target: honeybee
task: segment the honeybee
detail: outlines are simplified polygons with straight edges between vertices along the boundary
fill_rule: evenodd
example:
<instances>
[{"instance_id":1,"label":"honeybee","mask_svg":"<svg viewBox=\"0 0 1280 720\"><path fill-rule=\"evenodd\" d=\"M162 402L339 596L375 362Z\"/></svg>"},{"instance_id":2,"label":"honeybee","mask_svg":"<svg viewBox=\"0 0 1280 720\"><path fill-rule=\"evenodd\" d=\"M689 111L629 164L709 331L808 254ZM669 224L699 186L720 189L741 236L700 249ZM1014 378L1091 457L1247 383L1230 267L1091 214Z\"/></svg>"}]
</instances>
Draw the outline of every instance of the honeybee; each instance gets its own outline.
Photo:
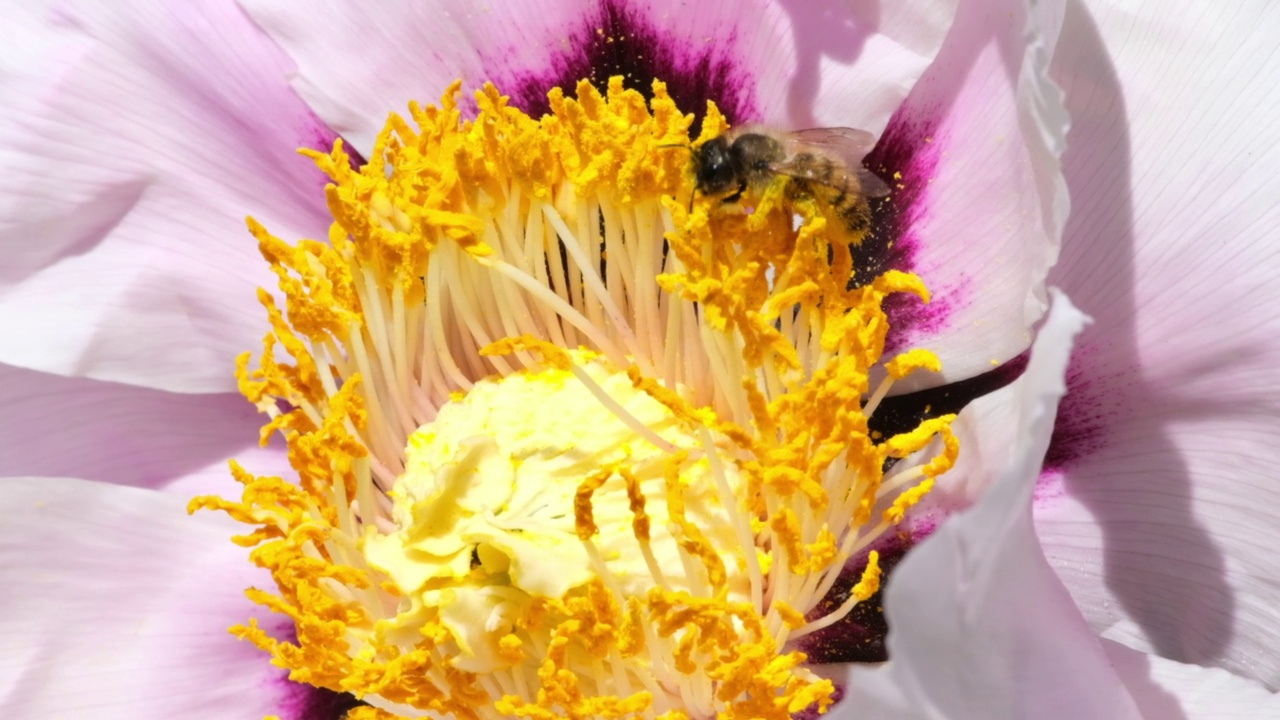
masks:
<instances>
[{"instance_id":1,"label":"honeybee","mask_svg":"<svg viewBox=\"0 0 1280 720\"><path fill-rule=\"evenodd\" d=\"M692 151L697 190L706 195L717 195L730 192L725 201L734 203L749 187L763 185L779 174L794 180L787 192L813 195L830 204L853 229L865 229L869 216L865 198L888 196L889 188L881 179L862 166L862 161L876 143L876 137L867 131L850 128L816 128L786 133L773 132L757 127L745 127L712 139Z\"/></svg>"}]
</instances>

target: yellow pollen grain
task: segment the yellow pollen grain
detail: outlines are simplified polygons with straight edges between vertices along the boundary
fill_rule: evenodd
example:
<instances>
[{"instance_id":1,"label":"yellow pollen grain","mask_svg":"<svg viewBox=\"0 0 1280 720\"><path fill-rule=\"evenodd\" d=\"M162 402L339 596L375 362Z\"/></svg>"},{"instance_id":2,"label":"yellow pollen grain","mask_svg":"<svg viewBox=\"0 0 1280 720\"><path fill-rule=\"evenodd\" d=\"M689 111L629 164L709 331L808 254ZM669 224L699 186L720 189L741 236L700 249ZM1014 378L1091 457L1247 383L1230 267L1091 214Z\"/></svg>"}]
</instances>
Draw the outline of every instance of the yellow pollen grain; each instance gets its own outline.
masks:
<instances>
[{"instance_id":1,"label":"yellow pollen grain","mask_svg":"<svg viewBox=\"0 0 1280 720\"><path fill-rule=\"evenodd\" d=\"M884 519L891 524L897 524L903 520L908 509L920 501L933 487L933 481L930 477L918 485L900 494L894 501L891 507L884 512Z\"/></svg>"},{"instance_id":2,"label":"yellow pollen grain","mask_svg":"<svg viewBox=\"0 0 1280 720\"><path fill-rule=\"evenodd\" d=\"M887 372L896 379L901 379L912 372L920 369L924 369L934 372L940 372L942 368L941 362L935 353L924 349L914 349L899 355L885 365Z\"/></svg>"},{"instance_id":3,"label":"yellow pollen grain","mask_svg":"<svg viewBox=\"0 0 1280 720\"><path fill-rule=\"evenodd\" d=\"M806 622L803 614L793 608L785 602L780 601L772 606L778 611L784 622L790 628L795 629L803 626Z\"/></svg>"},{"instance_id":4,"label":"yellow pollen grain","mask_svg":"<svg viewBox=\"0 0 1280 720\"><path fill-rule=\"evenodd\" d=\"M590 539L598 533L599 529L594 520L591 503L592 496L614 472L614 468L606 468L589 477L580 484L575 495L574 508L576 533L579 539L585 541Z\"/></svg>"},{"instance_id":5,"label":"yellow pollen grain","mask_svg":"<svg viewBox=\"0 0 1280 720\"><path fill-rule=\"evenodd\" d=\"M854 597L861 601L867 600L879 590L882 573L879 563L879 553L873 550L869 554L867 564L858 583L853 588L851 592Z\"/></svg>"}]
</instances>

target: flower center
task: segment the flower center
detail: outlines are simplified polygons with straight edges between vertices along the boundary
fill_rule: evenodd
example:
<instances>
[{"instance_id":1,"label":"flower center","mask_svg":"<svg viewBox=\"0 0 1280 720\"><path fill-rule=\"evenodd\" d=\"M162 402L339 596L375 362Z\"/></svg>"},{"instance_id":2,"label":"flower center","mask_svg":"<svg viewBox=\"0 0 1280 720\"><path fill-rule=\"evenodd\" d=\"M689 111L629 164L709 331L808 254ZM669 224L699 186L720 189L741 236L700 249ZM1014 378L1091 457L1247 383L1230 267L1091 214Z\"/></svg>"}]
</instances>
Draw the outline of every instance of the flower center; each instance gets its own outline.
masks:
<instances>
[{"instance_id":1,"label":"flower center","mask_svg":"<svg viewBox=\"0 0 1280 720\"><path fill-rule=\"evenodd\" d=\"M330 154L308 153L334 180L325 192L335 220L326 242L286 244L252 221L249 226L277 276L285 307L261 290L271 327L255 368L248 353L237 360L241 390L269 418L262 435L283 434L297 483L231 468L245 488L239 501L197 497L191 508L218 508L257 529L237 539L276 580L278 594L251 588L249 597L295 622L297 643L276 640L253 620L232 630L268 651L298 681L355 694L370 704L363 717L556 718L783 718L831 703L834 687L807 669L794 641L839 619L878 589L880 572L873 546L954 462L958 449L946 416L890 438L872 437L866 422L896 378L940 365L931 353L917 349L881 362L888 321L880 305L890 292L928 295L917 277L892 270L857 288L851 247L862 241L865 202L831 158L808 154L806 181L755 164L747 186L709 182L708 153L696 151L728 128L712 105L697 140L659 82L650 104L615 78L604 96L584 81L574 101L553 90L550 115L536 121L511 108L492 86L477 94L479 116L463 122L452 87L438 107L410 106L412 122L392 116L365 166L355 171L339 143ZM867 566L849 601L824 616L816 608L850 561ZM779 160L787 143L768 144Z\"/></svg>"},{"instance_id":2,"label":"flower center","mask_svg":"<svg viewBox=\"0 0 1280 720\"><path fill-rule=\"evenodd\" d=\"M394 532L367 537L364 552L371 566L388 574L403 593L421 599L423 620L435 614L460 647L452 666L472 672L508 673L519 664L503 646L523 630L545 646L551 640L549 627L531 628L526 621L543 598L588 598L596 583L622 598L643 598L656 587L667 593L710 594L697 558L681 550L682 525L702 528L711 553L728 561L721 587L728 602L743 602L751 595L744 549L736 536L733 509L743 481L729 457L707 458L700 440L665 406L633 387L626 374L610 368L606 360L576 350L570 356L586 375L633 419L666 443L664 448L635 432L568 370L551 367L482 380L462 399L445 404L435 419L409 437L406 469L392 489ZM676 478L675 508L667 498L669 475ZM634 688L659 685L652 672Z\"/></svg>"}]
</instances>

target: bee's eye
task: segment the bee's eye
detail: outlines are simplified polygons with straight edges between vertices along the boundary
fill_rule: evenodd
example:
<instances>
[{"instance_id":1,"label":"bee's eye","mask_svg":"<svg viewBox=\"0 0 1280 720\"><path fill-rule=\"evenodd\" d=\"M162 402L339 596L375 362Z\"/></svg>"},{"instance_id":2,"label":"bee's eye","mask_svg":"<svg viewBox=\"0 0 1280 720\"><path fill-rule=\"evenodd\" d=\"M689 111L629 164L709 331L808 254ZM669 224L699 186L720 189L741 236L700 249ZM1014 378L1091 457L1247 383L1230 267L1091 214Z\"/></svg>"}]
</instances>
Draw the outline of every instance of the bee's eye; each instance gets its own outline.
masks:
<instances>
[{"instance_id":1,"label":"bee's eye","mask_svg":"<svg viewBox=\"0 0 1280 720\"><path fill-rule=\"evenodd\" d=\"M724 138L717 138L706 143L696 151L696 164L697 168L696 179L698 188L705 193L714 194L726 190L734 184L736 177L735 167L730 158L729 147Z\"/></svg>"}]
</instances>

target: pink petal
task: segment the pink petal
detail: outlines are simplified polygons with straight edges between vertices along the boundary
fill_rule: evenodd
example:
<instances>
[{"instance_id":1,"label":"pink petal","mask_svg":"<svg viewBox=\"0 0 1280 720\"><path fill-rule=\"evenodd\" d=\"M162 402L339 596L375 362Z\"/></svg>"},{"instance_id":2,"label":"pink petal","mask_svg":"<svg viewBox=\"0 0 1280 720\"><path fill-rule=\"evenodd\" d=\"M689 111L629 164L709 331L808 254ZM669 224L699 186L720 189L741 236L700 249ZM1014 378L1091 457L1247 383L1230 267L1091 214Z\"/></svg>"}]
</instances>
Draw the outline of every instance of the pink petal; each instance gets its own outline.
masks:
<instances>
[{"instance_id":1,"label":"pink petal","mask_svg":"<svg viewBox=\"0 0 1280 720\"><path fill-rule=\"evenodd\" d=\"M1067 118L1046 68L1055 33L1028 40L1028 19L1023 4L1001 0L971 0L962 4L942 50L895 115L867 166L897 180L899 186L880 219L890 228L883 236L873 237L866 252L887 265L911 269L920 274L935 296L928 307L915 302L899 308L897 320L909 329L891 345L928 347L940 354L944 371L941 377L922 373L895 389L899 392L977 375L1021 353L1030 344L1030 330L1046 308L1043 281L1056 256L1067 204L1059 166ZM1039 8L1051 24L1062 5L1049 3Z\"/></svg>"},{"instance_id":2,"label":"pink petal","mask_svg":"<svg viewBox=\"0 0 1280 720\"><path fill-rule=\"evenodd\" d=\"M1057 278L1099 322L1083 336L1051 456L1045 494L1063 497L1037 508L1037 521L1048 555L1092 625L1119 641L1179 661L1218 666L1280 688L1280 612L1275 605L1280 563L1270 546L1280 515L1280 495L1272 470L1280 459L1280 399L1274 373L1280 365L1280 318L1275 301L1280 262L1273 235L1280 221L1280 147L1261 138L1280 122L1280 96L1271 80L1280 70L1273 39L1280 33L1280 9L1267 4L1204 6L1185 16L1168 14L1164 5L1136 2L1091 4L1092 17L1078 6L1068 14L1055 64L1074 119L1065 169L1074 205Z\"/></svg>"},{"instance_id":3,"label":"pink petal","mask_svg":"<svg viewBox=\"0 0 1280 720\"><path fill-rule=\"evenodd\" d=\"M29 44L34 56L5 98L11 100L0 113L0 253L7 259L0 271L0 317L0 361L21 367L187 392L234 390L229 363L236 353L259 346L264 324L253 292L272 281L243 222L250 213L284 236L321 236L327 226L320 174L294 149L328 144L334 136L288 87L289 59L228 0L195 2L69 3L37 16L29 12L7 20L1 41Z\"/></svg>"},{"instance_id":4,"label":"pink petal","mask_svg":"<svg viewBox=\"0 0 1280 720\"><path fill-rule=\"evenodd\" d=\"M1145 654L1115 642L1103 640L1103 649L1145 718L1182 718L1186 720L1253 720L1259 718L1280 717L1280 697L1254 682L1219 669L1185 664Z\"/></svg>"},{"instance_id":5,"label":"pink petal","mask_svg":"<svg viewBox=\"0 0 1280 720\"><path fill-rule=\"evenodd\" d=\"M752 1L747 3L709 0L696 4L661 2L530 0L485 7L461 0L385 3L375 12L356 0L331 0L322 8L261 0L242 0L250 15L285 48L300 66L296 88L324 120L367 152L389 112L403 112L409 99L434 100L454 79L462 78L469 89L491 80L529 111L544 108L546 91L557 85L571 90L579 79L625 75L634 87L646 89L653 76L666 81L686 111L703 112L705 99L713 99L736 121L758 120L791 127L834 125L880 129L937 50L954 13L955 0L916 0L912 2Z\"/></svg>"},{"instance_id":6,"label":"pink petal","mask_svg":"<svg viewBox=\"0 0 1280 720\"><path fill-rule=\"evenodd\" d=\"M182 496L235 491L226 460L236 457L244 466L260 474L292 476L280 442L266 449L257 447L257 429L265 419L240 395L183 395L126 385L79 378L69 378L0 365L0 400L5 410L0 416L0 476L72 476L94 481L166 489Z\"/></svg>"},{"instance_id":7,"label":"pink petal","mask_svg":"<svg viewBox=\"0 0 1280 720\"><path fill-rule=\"evenodd\" d=\"M976 506L954 516L935 533L912 550L894 571L885 594L890 662L876 668L855 668L849 673L849 717L940 718L1139 718L1135 705L1110 666L1098 642L1044 558L1032 525L1031 504L1038 468L1048 442L1072 341L1086 319L1059 293L1036 342L1027 371L1016 383L1016 405L1008 409L1018 449Z\"/></svg>"},{"instance_id":8,"label":"pink petal","mask_svg":"<svg viewBox=\"0 0 1280 720\"><path fill-rule=\"evenodd\" d=\"M227 628L256 612L241 590L253 583L270 583L270 578L247 562L245 550L228 542L234 524L208 513L187 517L181 497L81 480L38 478L4 478L0 501L5 520L0 526L0 572L5 590L0 596L0 667L5 715L13 718L112 717L207 719L256 718L280 711L291 690L263 653L228 634Z\"/></svg>"}]
</instances>

